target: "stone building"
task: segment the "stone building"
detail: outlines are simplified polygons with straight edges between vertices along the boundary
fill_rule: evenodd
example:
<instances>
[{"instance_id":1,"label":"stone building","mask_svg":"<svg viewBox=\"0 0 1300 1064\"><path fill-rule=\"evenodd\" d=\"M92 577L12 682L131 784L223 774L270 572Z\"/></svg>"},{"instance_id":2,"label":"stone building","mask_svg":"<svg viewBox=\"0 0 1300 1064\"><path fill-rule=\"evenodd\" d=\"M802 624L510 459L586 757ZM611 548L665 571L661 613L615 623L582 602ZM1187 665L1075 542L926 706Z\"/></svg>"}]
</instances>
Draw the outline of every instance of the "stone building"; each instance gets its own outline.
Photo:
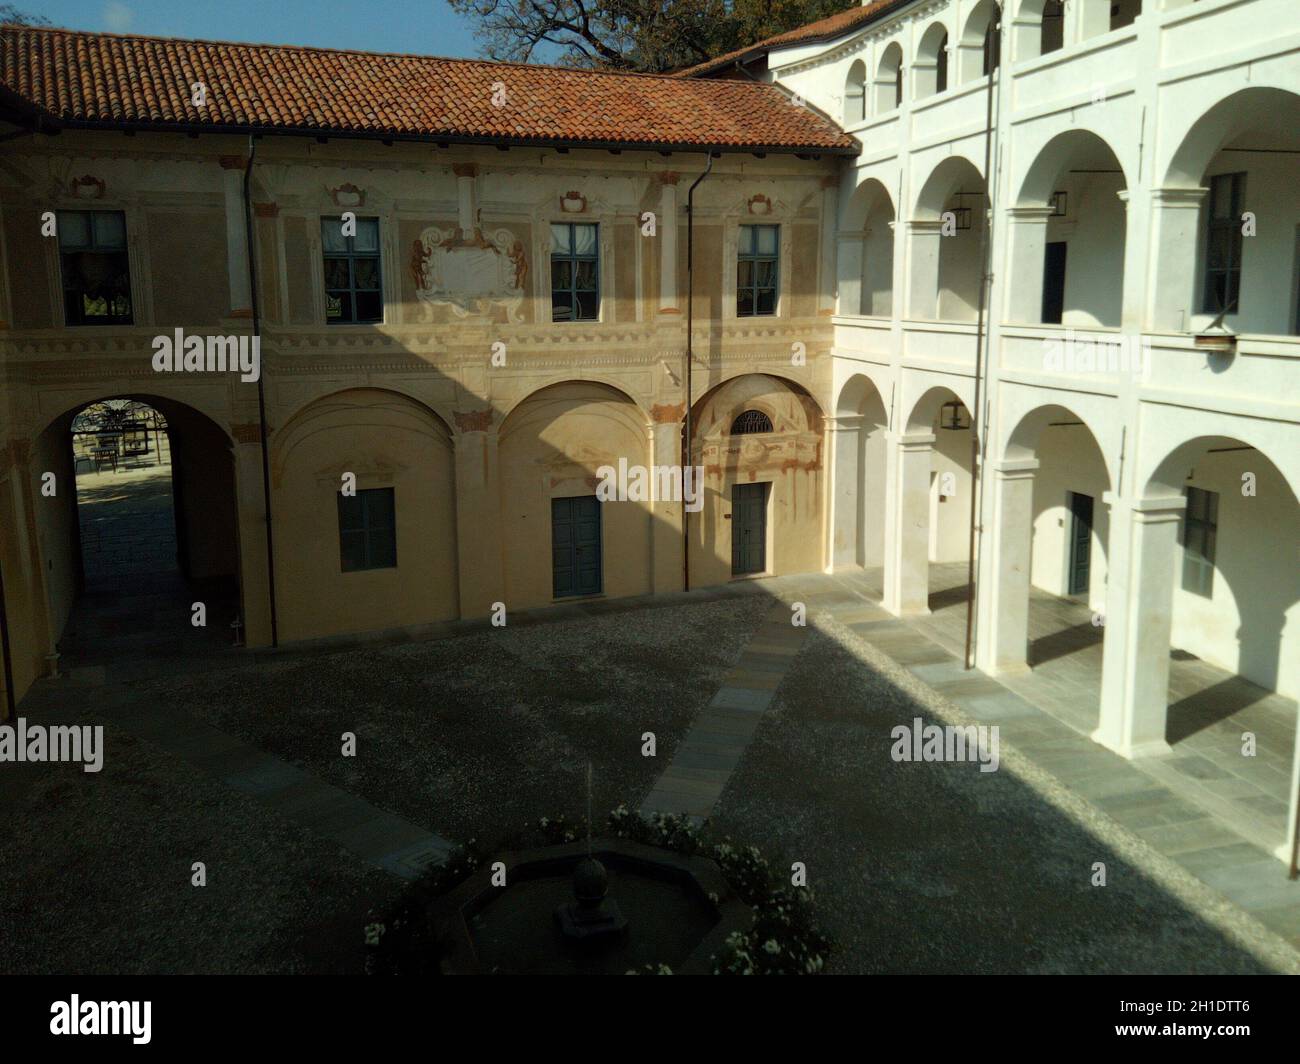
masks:
<instances>
[{"instance_id":1,"label":"stone building","mask_svg":"<svg viewBox=\"0 0 1300 1064\"><path fill-rule=\"evenodd\" d=\"M0 56L0 269L0 533L12 692L19 697L47 666L77 591L75 498L41 495L42 473L69 478L68 425L88 403L121 396L148 401L167 421L191 576L229 576L251 646L410 626L588 595L641 595L767 574L878 571L883 604L898 615L926 615L938 567L974 565L973 663L993 675L1021 672L1042 594L1085 604L1103 632L1094 738L1131 758L1166 754L1171 647L1285 697L1300 696L1300 339L1300 12L1287 0L878 0L670 77L602 74L529 66L4 28ZM158 340L257 335L261 372L155 370ZM702 508L662 491L609 506L595 503L601 468L702 466ZM340 501L348 473L359 494Z\"/></svg>"}]
</instances>

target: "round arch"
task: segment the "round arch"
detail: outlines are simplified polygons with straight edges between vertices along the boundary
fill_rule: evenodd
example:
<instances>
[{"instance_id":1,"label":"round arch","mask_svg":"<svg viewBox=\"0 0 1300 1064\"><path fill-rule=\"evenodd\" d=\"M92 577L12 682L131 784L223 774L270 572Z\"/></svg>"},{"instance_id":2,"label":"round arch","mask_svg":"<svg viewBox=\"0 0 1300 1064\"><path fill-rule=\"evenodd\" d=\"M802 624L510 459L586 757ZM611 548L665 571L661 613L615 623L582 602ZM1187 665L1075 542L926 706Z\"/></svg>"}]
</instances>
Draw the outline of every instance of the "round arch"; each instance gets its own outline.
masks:
<instances>
[{"instance_id":1,"label":"round arch","mask_svg":"<svg viewBox=\"0 0 1300 1064\"><path fill-rule=\"evenodd\" d=\"M964 155L949 155L933 167L918 192L913 213L914 220L937 221L948 207L950 199L958 192L984 194L986 189L985 181L981 168Z\"/></svg>"},{"instance_id":2,"label":"round arch","mask_svg":"<svg viewBox=\"0 0 1300 1064\"><path fill-rule=\"evenodd\" d=\"M973 384L963 378L957 387L968 394L963 395L952 387L945 385L934 385L928 388L913 402L907 415L903 421L907 434L924 434L933 431L935 421L944 405L956 399L968 412L972 401Z\"/></svg>"},{"instance_id":3,"label":"round arch","mask_svg":"<svg viewBox=\"0 0 1300 1064\"><path fill-rule=\"evenodd\" d=\"M1190 120L1183 136L1170 138L1177 146L1164 170L1163 188L1195 189L1200 187L1206 170L1219 150L1237 136L1258 133L1286 136L1290 141L1300 108L1300 94L1291 89L1275 86L1255 85L1230 94Z\"/></svg>"},{"instance_id":4,"label":"round arch","mask_svg":"<svg viewBox=\"0 0 1300 1064\"><path fill-rule=\"evenodd\" d=\"M567 385L589 384L604 389L632 406L648 427L652 421L651 416L638 400L625 390L621 384L612 378L594 375L579 378L563 374L559 374L541 383L527 393L516 398L509 404L498 411L498 423L502 430L513 414L527 402L552 389Z\"/></svg>"},{"instance_id":5,"label":"round arch","mask_svg":"<svg viewBox=\"0 0 1300 1064\"><path fill-rule=\"evenodd\" d=\"M1062 177L1071 170L1082 169L1097 171L1104 169L1118 169L1120 188L1128 188L1129 182L1118 155L1104 137L1088 127L1075 127L1056 134L1043 145L1034 157L1020 183L1016 206L1041 206L1049 203L1054 192L1059 189Z\"/></svg>"},{"instance_id":6,"label":"round arch","mask_svg":"<svg viewBox=\"0 0 1300 1064\"><path fill-rule=\"evenodd\" d=\"M943 19L937 19L928 25L918 42L916 55L913 61L913 90L915 98L921 99L946 91L949 86L949 51L950 31Z\"/></svg>"}]
</instances>

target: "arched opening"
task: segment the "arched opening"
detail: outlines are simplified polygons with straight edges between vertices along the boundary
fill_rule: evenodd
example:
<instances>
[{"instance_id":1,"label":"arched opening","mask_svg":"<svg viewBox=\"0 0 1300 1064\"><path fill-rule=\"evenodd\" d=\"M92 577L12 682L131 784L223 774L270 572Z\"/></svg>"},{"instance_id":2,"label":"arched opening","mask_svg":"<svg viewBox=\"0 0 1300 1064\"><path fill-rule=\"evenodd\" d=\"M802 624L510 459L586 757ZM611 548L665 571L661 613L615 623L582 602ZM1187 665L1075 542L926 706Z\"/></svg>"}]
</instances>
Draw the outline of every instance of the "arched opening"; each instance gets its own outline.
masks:
<instances>
[{"instance_id":1,"label":"arched opening","mask_svg":"<svg viewBox=\"0 0 1300 1064\"><path fill-rule=\"evenodd\" d=\"M1142 0L1111 0L1109 15L1109 30L1115 30L1131 25L1142 12Z\"/></svg>"},{"instance_id":2,"label":"arched opening","mask_svg":"<svg viewBox=\"0 0 1300 1064\"><path fill-rule=\"evenodd\" d=\"M911 243L908 316L915 319L972 322L977 319L980 295L982 237L988 223L989 202L983 177L974 165L960 156L950 156L937 165L922 187L910 229Z\"/></svg>"},{"instance_id":3,"label":"arched opening","mask_svg":"<svg viewBox=\"0 0 1300 1064\"><path fill-rule=\"evenodd\" d=\"M1133 689L1126 706L1121 700L1114 718L1129 721L1129 745L1158 742L1223 765L1255 788L1241 791L1238 811L1259 827L1264 845L1275 845L1284 835L1300 682L1300 567L1295 566L1295 537L1278 532L1300 526L1300 509L1294 484L1262 450L1237 436L1205 435L1176 444L1145 481L1142 518L1133 525L1135 565L1126 591L1132 603L1126 656ZM1242 757L1244 736L1254 737L1251 756Z\"/></svg>"},{"instance_id":4,"label":"arched opening","mask_svg":"<svg viewBox=\"0 0 1300 1064\"><path fill-rule=\"evenodd\" d=\"M914 95L920 99L946 91L948 87L948 31L942 22L935 22L930 25L921 37L913 67Z\"/></svg>"},{"instance_id":5,"label":"arched opening","mask_svg":"<svg viewBox=\"0 0 1300 1064\"><path fill-rule=\"evenodd\" d=\"M1022 0L1012 28L1014 52L1017 61L1049 54L1062 48L1064 43L1064 0Z\"/></svg>"},{"instance_id":6,"label":"arched opening","mask_svg":"<svg viewBox=\"0 0 1300 1064\"><path fill-rule=\"evenodd\" d=\"M1161 325L1194 332L1218 321L1236 332L1272 335L1300 335L1300 191L1295 180L1295 156L1300 150L1300 94L1260 86L1242 90L1214 105L1193 122L1171 158L1163 189L1157 191L1158 288L1154 304ZM1185 209L1199 201L1199 215Z\"/></svg>"},{"instance_id":7,"label":"arched opening","mask_svg":"<svg viewBox=\"0 0 1300 1064\"><path fill-rule=\"evenodd\" d=\"M894 233L895 218L894 205L887 189L878 180L868 179L855 190L847 206L838 255L840 313L887 317L893 314Z\"/></svg>"},{"instance_id":8,"label":"arched opening","mask_svg":"<svg viewBox=\"0 0 1300 1064\"><path fill-rule=\"evenodd\" d=\"M879 62L875 80L875 114L882 114L895 109L901 106L903 95L903 55L901 46L896 42L892 42L885 49Z\"/></svg>"},{"instance_id":9,"label":"arched opening","mask_svg":"<svg viewBox=\"0 0 1300 1064\"><path fill-rule=\"evenodd\" d=\"M968 15L960 42L960 81L964 83L989 75L999 68L1001 57L1001 7L992 0L981 0Z\"/></svg>"},{"instance_id":10,"label":"arched opening","mask_svg":"<svg viewBox=\"0 0 1300 1064\"><path fill-rule=\"evenodd\" d=\"M866 68L863 60L857 60L851 65L845 84L844 121L846 126L858 124L866 119Z\"/></svg>"},{"instance_id":11,"label":"arched opening","mask_svg":"<svg viewBox=\"0 0 1300 1064\"><path fill-rule=\"evenodd\" d=\"M1013 273L1018 282L1009 296L1008 320L1029 323L1059 324L1087 328L1121 325L1127 216L1125 175L1113 151L1098 135L1086 130L1070 130L1050 139L1031 164L1012 215Z\"/></svg>"},{"instance_id":12,"label":"arched opening","mask_svg":"<svg viewBox=\"0 0 1300 1064\"><path fill-rule=\"evenodd\" d=\"M457 617L459 608L454 460L451 432L443 421L425 406L401 394L377 389L356 389L320 397L298 412L275 434L272 458L272 482L277 541L293 547L277 551L277 598L281 639L297 640L431 623Z\"/></svg>"},{"instance_id":13,"label":"arched opening","mask_svg":"<svg viewBox=\"0 0 1300 1064\"><path fill-rule=\"evenodd\" d=\"M898 614L929 614L964 605L967 599L972 455L972 420L964 398L942 385L929 388L915 401L905 422L906 431L898 442L896 483L898 523L886 558L885 603Z\"/></svg>"},{"instance_id":14,"label":"arched opening","mask_svg":"<svg viewBox=\"0 0 1300 1064\"><path fill-rule=\"evenodd\" d=\"M822 495L824 428L820 406L801 386L784 378L763 374L746 374L720 383L695 402L692 417L692 462L703 469L704 485L702 508L690 518L691 586L718 585L737 578L819 571L825 566ZM768 432L735 434L731 431L739 417L760 414L772 426Z\"/></svg>"},{"instance_id":15,"label":"arched opening","mask_svg":"<svg viewBox=\"0 0 1300 1064\"><path fill-rule=\"evenodd\" d=\"M1072 696L1050 699L1053 712L1086 735L1097 726L1101 683L1110 516L1104 499L1112 480L1101 446L1087 424L1071 410L1051 403L1024 414L1010 435L1002 460L993 464L986 488L992 494L994 517L987 545L991 555L988 616L992 630L980 637L988 643L980 652L981 662L996 672L1016 672L1031 666L1037 679Z\"/></svg>"},{"instance_id":16,"label":"arched opening","mask_svg":"<svg viewBox=\"0 0 1300 1064\"><path fill-rule=\"evenodd\" d=\"M653 464L647 416L630 396L611 386L597 382L565 381L532 393L511 410L500 427L498 448L506 601L525 609L598 594L610 598L649 593L653 588ZM604 492L602 468L621 472L612 492ZM680 460L675 452L670 459L675 466Z\"/></svg>"},{"instance_id":17,"label":"arched opening","mask_svg":"<svg viewBox=\"0 0 1300 1064\"><path fill-rule=\"evenodd\" d=\"M872 570L877 581L884 561L885 432L888 418L883 399L875 383L864 374L855 374L843 386L837 404L834 425L834 458L835 468L833 508L832 563L835 569L858 568Z\"/></svg>"},{"instance_id":18,"label":"arched opening","mask_svg":"<svg viewBox=\"0 0 1300 1064\"><path fill-rule=\"evenodd\" d=\"M205 415L182 403L152 396L116 396L80 406L58 418L37 437L33 447L35 518L51 644L57 644L58 668L71 669L183 654L219 652L241 640L240 557L232 444L225 431Z\"/></svg>"}]
</instances>

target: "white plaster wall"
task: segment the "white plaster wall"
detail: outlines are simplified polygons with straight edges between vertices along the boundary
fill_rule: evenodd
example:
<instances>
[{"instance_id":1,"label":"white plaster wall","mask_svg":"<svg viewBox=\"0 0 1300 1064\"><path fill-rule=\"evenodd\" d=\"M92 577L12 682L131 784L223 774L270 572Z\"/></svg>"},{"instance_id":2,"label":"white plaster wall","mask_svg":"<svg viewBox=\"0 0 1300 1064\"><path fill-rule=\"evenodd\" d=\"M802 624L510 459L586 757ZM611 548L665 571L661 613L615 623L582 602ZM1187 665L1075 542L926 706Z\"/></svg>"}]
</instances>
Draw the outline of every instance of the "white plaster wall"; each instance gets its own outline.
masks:
<instances>
[{"instance_id":1,"label":"white plaster wall","mask_svg":"<svg viewBox=\"0 0 1300 1064\"><path fill-rule=\"evenodd\" d=\"M1106 550L1109 527L1108 509L1101 499L1108 486L1103 460L1085 426L1046 427L1040 440L1038 451L1040 465L1034 484L1031 584L1052 594L1063 596L1067 594L1071 521L1068 493L1075 492L1092 496L1094 500L1090 574L1089 607L1101 610L1104 606L1107 567Z\"/></svg>"}]
</instances>

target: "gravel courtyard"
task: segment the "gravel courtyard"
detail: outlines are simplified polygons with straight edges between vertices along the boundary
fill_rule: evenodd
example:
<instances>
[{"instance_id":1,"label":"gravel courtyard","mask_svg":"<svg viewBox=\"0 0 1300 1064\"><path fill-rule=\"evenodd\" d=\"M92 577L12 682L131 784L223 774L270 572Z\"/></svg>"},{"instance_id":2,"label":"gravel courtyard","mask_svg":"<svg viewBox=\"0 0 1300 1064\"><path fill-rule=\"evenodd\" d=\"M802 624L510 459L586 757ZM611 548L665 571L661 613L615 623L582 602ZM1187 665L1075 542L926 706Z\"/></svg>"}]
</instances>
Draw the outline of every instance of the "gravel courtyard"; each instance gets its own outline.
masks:
<instances>
[{"instance_id":1,"label":"gravel courtyard","mask_svg":"<svg viewBox=\"0 0 1300 1064\"><path fill-rule=\"evenodd\" d=\"M453 840L497 838L543 815L583 815L585 765L594 764L596 810L639 805L773 603L767 593L614 610L395 646L358 648L100 689L57 688L29 717L108 724L105 768L95 776L68 765L6 765L0 772L0 795L10 812L0 837L0 966L10 972L357 971L364 912L400 888L400 881L120 727L96 707L120 702L152 713L193 716L334 786ZM891 728L919 716L943 724L958 711L848 630L820 614L723 795L713 823L718 832L765 849L779 865L804 861L835 948L829 967L838 972L1265 972L1287 966L1251 921L1082 801L1053 789L1051 777L1004 749L1001 770L985 774L971 764L898 764L889 758ZM209 887L190 887L191 862L208 865ZM357 757L340 756L342 733L356 733ZM657 758L641 756L643 733L656 733ZM1091 885L1094 862L1106 864L1107 886Z\"/></svg>"}]
</instances>

